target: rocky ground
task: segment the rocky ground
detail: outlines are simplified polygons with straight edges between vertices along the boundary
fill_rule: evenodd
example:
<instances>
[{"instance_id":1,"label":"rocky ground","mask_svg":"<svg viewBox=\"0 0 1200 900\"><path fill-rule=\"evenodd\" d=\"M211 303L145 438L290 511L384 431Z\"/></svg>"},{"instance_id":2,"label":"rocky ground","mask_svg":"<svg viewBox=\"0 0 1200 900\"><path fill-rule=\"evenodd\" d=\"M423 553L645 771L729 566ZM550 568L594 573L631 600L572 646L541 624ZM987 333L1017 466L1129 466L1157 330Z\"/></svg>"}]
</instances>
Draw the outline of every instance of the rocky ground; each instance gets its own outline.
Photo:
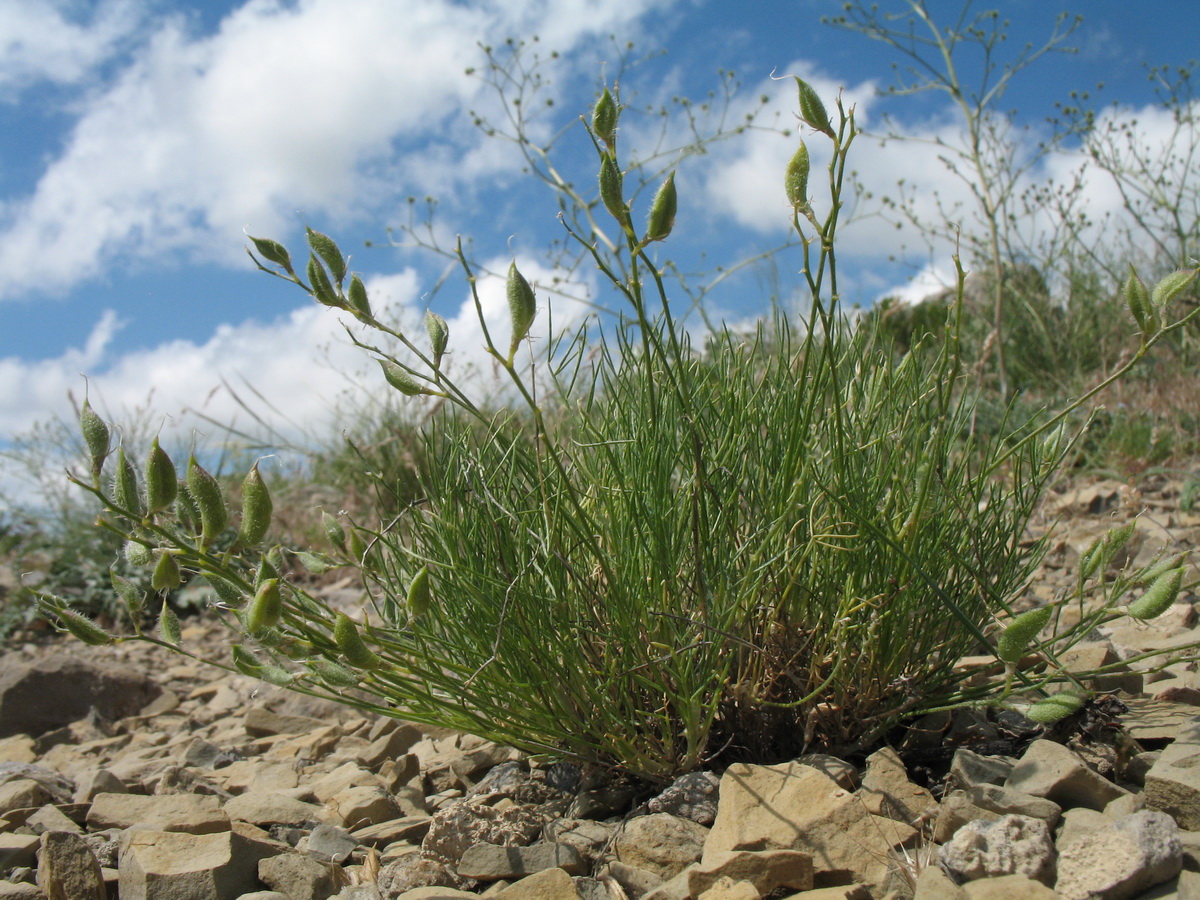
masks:
<instances>
[{"instance_id":1,"label":"rocky ground","mask_svg":"<svg viewBox=\"0 0 1200 900\"><path fill-rule=\"evenodd\" d=\"M664 790L647 791L561 763L532 766L513 751L465 736L357 714L351 709L293 694L138 643L93 649L72 641L13 647L0 661L0 898L160 900L426 900L484 895L510 900L685 900L952 898L1200 898L1200 691L1193 665L1178 664L1149 677L1115 670L1098 688L1110 692L1065 729L1043 734L1018 717L962 713L921 722L894 748L882 748L860 764L815 755L774 766L734 765L723 772L689 774ZM1152 478L1136 490L1111 481L1075 487L1048 502L1045 521L1061 515L1068 521L1033 592L1046 598L1072 577L1079 555L1096 535L1140 512L1138 536L1128 551L1138 558L1198 544L1200 517L1180 511L1178 483ZM1200 640L1190 594L1154 623L1122 625L1077 648L1078 661L1090 667L1142 651ZM185 630L184 643L203 645L222 637L199 623Z\"/></svg>"}]
</instances>

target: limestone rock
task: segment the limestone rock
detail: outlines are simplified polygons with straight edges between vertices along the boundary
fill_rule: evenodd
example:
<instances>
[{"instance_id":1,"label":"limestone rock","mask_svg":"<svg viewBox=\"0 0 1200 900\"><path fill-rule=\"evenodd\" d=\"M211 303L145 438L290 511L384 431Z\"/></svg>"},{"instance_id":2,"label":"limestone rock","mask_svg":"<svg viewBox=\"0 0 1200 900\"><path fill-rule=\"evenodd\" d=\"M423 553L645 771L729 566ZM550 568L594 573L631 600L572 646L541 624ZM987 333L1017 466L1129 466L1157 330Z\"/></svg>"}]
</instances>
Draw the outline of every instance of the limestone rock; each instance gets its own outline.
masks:
<instances>
[{"instance_id":1,"label":"limestone rock","mask_svg":"<svg viewBox=\"0 0 1200 900\"><path fill-rule=\"evenodd\" d=\"M616 882L632 900L637 900L653 890L663 884L663 879L651 872L622 862L618 860L613 860L607 864L607 876Z\"/></svg>"},{"instance_id":2,"label":"limestone rock","mask_svg":"<svg viewBox=\"0 0 1200 900\"><path fill-rule=\"evenodd\" d=\"M216 797L185 794L154 796L103 793L96 796L88 813L87 823L90 830L101 830L107 828L125 829L137 825L164 832L184 832L197 835L228 831L230 827L230 818L220 807Z\"/></svg>"},{"instance_id":3,"label":"limestone rock","mask_svg":"<svg viewBox=\"0 0 1200 900\"><path fill-rule=\"evenodd\" d=\"M698 896L698 900L759 900L761 894L750 881L736 881L729 877L722 877L709 888Z\"/></svg>"},{"instance_id":4,"label":"limestone rock","mask_svg":"<svg viewBox=\"0 0 1200 900\"><path fill-rule=\"evenodd\" d=\"M301 826L319 821L322 809L316 805L297 800L282 794L267 792L250 791L228 800L224 806L224 811L230 819L244 821L258 826L289 825Z\"/></svg>"},{"instance_id":5,"label":"limestone rock","mask_svg":"<svg viewBox=\"0 0 1200 900\"><path fill-rule=\"evenodd\" d=\"M1163 750L1146 776L1144 798L1148 807L1166 812L1175 818L1180 827L1189 830L1200 830L1200 745L1200 717L1179 732L1175 740Z\"/></svg>"},{"instance_id":6,"label":"limestone rock","mask_svg":"<svg viewBox=\"0 0 1200 900\"><path fill-rule=\"evenodd\" d=\"M959 748L955 752L951 762L950 779L951 788L965 790L974 786L983 784L1002 785L1008 777L1017 762L1009 757L998 757L984 756L965 748Z\"/></svg>"},{"instance_id":7,"label":"limestone rock","mask_svg":"<svg viewBox=\"0 0 1200 900\"><path fill-rule=\"evenodd\" d=\"M704 849L704 860L723 850L756 850L789 849L810 853L817 879L850 881L880 886L887 877L889 854L893 847L911 840L917 834L909 825L870 814L856 797L817 769L794 762L775 766L731 765L721 779L719 811Z\"/></svg>"},{"instance_id":8,"label":"limestone rock","mask_svg":"<svg viewBox=\"0 0 1200 900\"><path fill-rule=\"evenodd\" d=\"M943 798L934 827L933 840L939 844L947 842L960 827L975 819L995 820L1006 814L1024 815L1043 820L1052 831L1062 815L1062 808L1052 801L1011 789L989 784L981 784L966 790L955 790Z\"/></svg>"},{"instance_id":9,"label":"limestone rock","mask_svg":"<svg viewBox=\"0 0 1200 900\"><path fill-rule=\"evenodd\" d=\"M348 828L355 829L401 817L403 812L398 803L382 786L368 784L347 787L325 800L324 819Z\"/></svg>"},{"instance_id":10,"label":"limestone rock","mask_svg":"<svg viewBox=\"0 0 1200 900\"><path fill-rule=\"evenodd\" d=\"M519 806L494 808L478 800L463 800L436 813L422 844L423 851L431 857L453 864L474 844L484 842L508 846L525 846L532 842L541 830L544 823L543 816L534 808Z\"/></svg>"},{"instance_id":11,"label":"limestone rock","mask_svg":"<svg viewBox=\"0 0 1200 900\"><path fill-rule=\"evenodd\" d=\"M326 900L340 891L341 887L349 883L348 878L339 866L324 863L297 853L285 853L258 861L258 879L271 888L284 894L292 900Z\"/></svg>"},{"instance_id":12,"label":"limestone rock","mask_svg":"<svg viewBox=\"0 0 1200 900\"><path fill-rule=\"evenodd\" d=\"M38 808L52 801L52 796L40 782L27 778L20 778L0 784L0 817L14 810L21 809Z\"/></svg>"},{"instance_id":13,"label":"limestone rock","mask_svg":"<svg viewBox=\"0 0 1200 900\"><path fill-rule=\"evenodd\" d=\"M647 807L650 813L665 813L707 826L712 824L716 816L720 779L713 772L704 771L689 773L678 777L661 793L648 801Z\"/></svg>"},{"instance_id":14,"label":"limestone rock","mask_svg":"<svg viewBox=\"0 0 1200 900\"><path fill-rule=\"evenodd\" d=\"M1178 875L1182 867L1182 850L1176 823L1164 812L1145 810L1122 817L1108 826L1072 839L1060 840L1056 890L1064 900L1125 900Z\"/></svg>"},{"instance_id":15,"label":"limestone rock","mask_svg":"<svg viewBox=\"0 0 1200 900\"><path fill-rule=\"evenodd\" d=\"M244 718L244 727L247 734L253 737L259 737L283 734L304 734L328 727L330 723L325 721L304 716L284 715L261 706L254 706L247 711Z\"/></svg>"},{"instance_id":16,"label":"limestone rock","mask_svg":"<svg viewBox=\"0 0 1200 900\"><path fill-rule=\"evenodd\" d=\"M73 832L47 832L41 835L37 879L39 886L49 900L106 900L107 894L99 862L83 837Z\"/></svg>"},{"instance_id":17,"label":"limestone rock","mask_svg":"<svg viewBox=\"0 0 1200 900\"><path fill-rule=\"evenodd\" d=\"M39 844L39 839L37 835L6 832L0 832L0 872L23 866L28 866L33 864Z\"/></svg>"},{"instance_id":18,"label":"limestone rock","mask_svg":"<svg viewBox=\"0 0 1200 900\"><path fill-rule=\"evenodd\" d=\"M378 881L379 887L387 896L400 895L418 888L460 888L464 883L451 868L439 861L413 854L385 866L381 869Z\"/></svg>"},{"instance_id":19,"label":"limestone rock","mask_svg":"<svg viewBox=\"0 0 1200 900\"><path fill-rule=\"evenodd\" d=\"M1042 739L1033 742L1008 777L1004 786L1053 801L1064 808L1078 806L1101 810L1111 801L1128 793L1086 766L1078 756L1066 747L1055 742Z\"/></svg>"},{"instance_id":20,"label":"limestone rock","mask_svg":"<svg viewBox=\"0 0 1200 900\"><path fill-rule=\"evenodd\" d=\"M549 868L559 868L571 875L584 874L584 865L582 857L574 847L552 843L541 843L523 847L505 847L488 843L477 843L465 852L455 868L460 877L488 881L523 878Z\"/></svg>"},{"instance_id":21,"label":"limestone rock","mask_svg":"<svg viewBox=\"0 0 1200 900\"><path fill-rule=\"evenodd\" d=\"M239 836L229 831L212 834L194 834L133 829L125 834L119 862L119 887L121 900L159 900L163 898L186 898L190 900L225 900L257 889L256 858Z\"/></svg>"},{"instance_id":22,"label":"limestone rock","mask_svg":"<svg viewBox=\"0 0 1200 900\"><path fill-rule=\"evenodd\" d=\"M939 851L939 861L955 878L964 881L1018 874L1049 884L1054 878L1054 849L1049 830L1044 821L1025 816L1007 815L993 821L976 820L961 828Z\"/></svg>"},{"instance_id":23,"label":"limestone rock","mask_svg":"<svg viewBox=\"0 0 1200 900\"><path fill-rule=\"evenodd\" d=\"M690 893L697 898L723 878L733 882L750 882L761 896L766 896L781 888L803 891L813 888L813 860L811 854L789 850L769 850L765 851L728 851L709 854L702 863L689 869L687 873L687 881Z\"/></svg>"},{"instance_id":24,"label":"limestone rock","mask_svg":"<svg viewBox=\"0 0 1200 900\"><path fill-rule=\"evenodd\" d=\"M653 873L665 881L670 879L701 858L709 830L694 821L665 813L657 813L630 819L613 842L613 850L617 860Z\"/></svg>"},{"instance_id":25,"label":"limestone rock","mask_svg":"<svg viewBox=\"0 0 1200 900\"><path fill-rule=\"evenodd\" d=\"M551 868L529 876L497 892L493 896L498 900L580 900L579 894L570 875L561 869Z\"/></svg>"},{"instance_id":26,"label":"limestone rock","mask_svg":"<svg viewBox=\"0 0 1200 900\"><path fill-rule=\"evenodd\" d=\"M859 795L871 812L911 824L917 822L927 811L936 809L937 802L928 790L911 782L904 764L894 749L885 747L869 756L866 761L866 771L863 777Z\"/></svg>"},{"instance_id":27,"label":"limestone rock","mask_svg":"<svg viewBox=\"0 0 1200 900\"><path fill-rule=\"evenodd\" d=\"M1018 874L971 881L962 887L963 900L1038 900L1059 900L1060 895L1042 883Z\"/></svg>"},{"instance_id":28,"label":"limestone rock","mask_svg":"<svg viewBox=\"0 0 1200 900\"><path fill-rule=\"evenodd\" d=\"M87 663L70 653L53 654L34 663L20 661L14 653L0 657L0 738L21 734L37 736L85 717L93 710L103 719L114 720L135 714L158 696L162 689L155 680L140 673L111 664L101 666Z\"/></svg>"}]
</instances>

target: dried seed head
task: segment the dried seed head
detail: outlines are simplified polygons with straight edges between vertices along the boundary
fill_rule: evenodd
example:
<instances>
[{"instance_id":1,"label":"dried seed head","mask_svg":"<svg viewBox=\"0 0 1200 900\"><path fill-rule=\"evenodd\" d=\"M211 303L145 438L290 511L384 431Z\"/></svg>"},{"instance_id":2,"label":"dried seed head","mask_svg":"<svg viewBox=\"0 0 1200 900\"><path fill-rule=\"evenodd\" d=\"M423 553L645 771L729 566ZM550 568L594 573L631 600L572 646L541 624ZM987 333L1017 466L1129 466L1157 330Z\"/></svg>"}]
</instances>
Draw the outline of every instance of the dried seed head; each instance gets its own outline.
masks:
<instances>
[{"instance_id":1,"label":"dried seed head","mask_svg":"<svg viewBox=\"0 0 1200 900\"><path fill-rule=\"evenodd\" d=\"M80 428L89 453L91 470L94 480L98 480L110 447L110 431L107 425L91 406L89 401L85 397L80 412Z\"/></svg>"},{"instance_id":2,"label":"dried seed head","mask_svg":"<svg viewBox=\"0 0 1200 900\"><path fill-rule=\"evenodd\" d=\"M187 483L189 492L199 511L201 523L201 541L205 544L211 543L225 528L228 522L228 513L220 487L215 478L197 463L194 453L189 455L187 470Z\"/></svg>"},{"instance_id":3,"label":"dried seed head","mask_svg":"<svg viewBox=\"0 0 1200 900\"><path fill-rule=\"evenodd\" d=\"M410 615L414 618L419 618L430 610L432 600L429 571L427 567L422 566L413 577L407 594L406 603Z\"/></svg>"},{"instance_id":4,"label":"dried seed head","mask_svg":"<svg viewBox=\"0 0 1200 900\"><path fill-rule=\"evenodd\" d=\"M1175 602L1181 591L1185 568L1181 567L1161 573L1149 586L1141 597L1128 607L1128 614L1133 618L1143 620L1153 619L1167 611Z\"/></svg>"},{"instance_id":5,"label":"dried seed head","mask_svg":"<svg viewBox=\"0 0 1200 900\"><path fill-rule=\"evenodd\" d=\"M382 368L386 380L391 386L407 396L414 396L426 393L425 389L410 375L400 366L388 360L378 360Z\"/></svg>"},{"instance_id":6,"label":"dried seed head","mask_svg":"<svg viewBox=\"0 0 1200 900\"><path fill-rule=\"evenodd\" d=\"M174 554L164 551L157 551L158 558L153 571L151 581L151 586L154 591L161 592L174 590L179 587L182 582L182 576L180 568Z\"/></svg>"},{"instance_id":7,"label":"dried seed head","mask_svg":"<svg viewBox=\"0 0 1200 900\"><path fill-rule=\"evenodd\" d=\"M178 491L177 473L174 465L167 453L163 451L156 436L153 440L144 467L148 514L155 514L167 508L176 498Z\"/></svg>"},{"instance_id":8,"label":"dried seed head","mask_svg":"<svg viewBox=\"0 0 1200 900\"><path fill-rule=\"evenodd\" d=\"M364 283L358 275L354 275L347 291L347 298L351 308L366 317L372 317L372 312Z\"/></svg>"},{"instance_id":9,"label":"dried seed head","mask_svg":"<svg viewBox=\"0 0 1200 900\"><path fill-rule=\"evenodd\" d=\"M536 300L532 289L513 261L508 271L506 286L506 292L511 324L511 333L509 359L513 358L517 349L528 333L536 314Z\"/></svg>"},{"instance_id":10,"label":"dried seed head","mask_svg":"<svg viewBox=\"0 0 1200 900\"><path fill-rule=\"evenodd\" d=\"M1151 338L1158 330L1158 320L1157 311L1152 302L1149 290L1131 265L1129 277L1124 286L1124 294L1128 307L1144 338Z\"/></svg>"},{"instance_id":11,"label":"dried seed head","mask_svg":"<svg viewBox=\"0 0 1200 900\"><path fill-rule=\"evenodd\" d=\"M592 114L592 131L606 145L610 152L614 149L616 141L616 134L619 110L615 100L607 86L594 106Z\"/></svg>"},{"instance_id":12,"label":"dried seed head","mask_svg":"<svg viewBox=\"0 0 1200 900\"><path fill-rule=\"evenodd\" d=\"M835 136L830 124L829 116L820 97L810 85L798 77L794 77L798 85L800 114L802 120L813 129L834 138Z\"/></svg>"},{"instance_id":13,"label":"dried seed head","mask_svg":"<svg viewBox=\"0 0 1200 900\"><path fill-rule=\"evenodd\" d=\"M1049 621L1053 609L1047 606L1026 611L1015 617L1007 626L997 642L997 657L1007 664L1017 664L1033 641Z\"/></svg>"},{"instance_id":14,"label":"dried seed head","mask_svg":"<svg viewBox=\"0 0 1200 900\"><path fill-rule=\"evenodd\" d=\"M381 658L369 649L362 639L354 622L346 614L339 613L336 618L334 629L334 640L339 650L350 665L362 669L373 669L378 667L382 662Z\"/></svg>"},{"instance_id":15,"label":"dried seed head","mask_svg":"<svg viewBox=\"0 0 1200 900\"><path fill-rule=\"evenodd\" d=\"M448 326L445 319L431 311L427 311L425 317L425 326L430 340L433 353L433 366L437 369L448 345Z\"/></svg>"},{"instance_id":16,"label":"dried seed head","mask_svg":"<svg viewBox=\"0 0 1200 900\"><path fill-rule=\"evenodd\" d=\"M335 242L326 235L306 227L306 233L309 245L316 254L323 260L335 282L340 285L344 279L347 272L347 266L344 258Z\"/></svg>"},{"instance_id":17,"label":"dried seed head","mask_svg":"<svg viewBox=\"0 0 1200 900\"><path fill-rule=\"evenodd\" d=\"M246 612L245 626L248 631L252 634L259 632L266 628L276 626L280 621L283 609L282 596L279 579L273 577L260 585Z\"/></svg>"},{"instance_id":18,"label":"dried seed head","mask_svg":"<svg viewBox=\"0 0 1200 900\"><path fill-rule=\"evenodd\" d=\"M145 513L139 490L136 472L132 462L125 456L123 445L118 447L116 466L113 478L113 495L116 506L132 514L135 519L140 519Z\"/></svg>"},{"instance_id":19,"label":"dried seed head","mask_svg":"<svg viewBox=\"0 0 1200 900\"><path fill-rule=\"evenodd\" d=\"M616 162L611 156L606 154L602 157L600 171L598 176L600 196L605 207L618 223L623 226L627 225L628 215L623 198L623 176Z\"/></svg>"},{"instance_id":20,"label":"dried seed head","mask_svg":"<svg viewBox=\"0 0 1200 900\"><path fill-rule=\"evenodd\" d=\"M656 192L649 214L645 236L647 240L656 241L667 239L673 228L677 209L677 196L674 179L674 170Z\"/></svg>"},{"instance_id":21,"label":"dried seed head","mask_svg":"<svg viewBox=\"0 0 1200 900\"><path fill-rule=\"evenodd\" d=\"M787 165L785 176L785 190L789 202L797 212L807 209L809 205L807 195L807 189L810 167L809 153L805 143L801 140L799 148Z\"/></svg>"},{"instance_id":22,"label":"dried seed head","mask_svg":"<svg viewBox=\"0 0 1200 900\"><path fill-rule=\"evenodd\" d=\"M236 544L243 547L253 547L260 543L266 535L272 520L273 510L273 503L266 485L263 481L256 462L242 482L242 515Z\"/></svg>"}]
</instances>

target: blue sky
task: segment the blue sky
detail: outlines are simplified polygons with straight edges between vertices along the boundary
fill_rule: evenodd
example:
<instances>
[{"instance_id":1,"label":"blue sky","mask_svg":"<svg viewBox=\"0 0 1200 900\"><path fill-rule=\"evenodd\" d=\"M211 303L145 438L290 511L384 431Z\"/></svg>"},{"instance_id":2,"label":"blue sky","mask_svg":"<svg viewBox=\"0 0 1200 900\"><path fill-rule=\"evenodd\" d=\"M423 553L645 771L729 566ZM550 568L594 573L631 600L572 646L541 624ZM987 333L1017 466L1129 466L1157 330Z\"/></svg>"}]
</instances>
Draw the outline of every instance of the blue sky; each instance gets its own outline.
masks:
<instances>
[{"instance_id":1,"label":"blue sky","mask_svg":"<svg viewBox=\"0 0 1200 900\"><path fill-rule=\"evenodd\" d=\"M336 316L311 304L300 291L255 271L244 253L244 232L281 239L298 253L304 223L337 237L379 303L392 303L398 321L416 323L427 305L448 318L463 362L478 357L478 332L456 273L438 287L446 261L414 249L387 246L387 228L407 221L407 196L438 198L438 238L470 237L479 263L500 271L515 254L529 278L547 284L554 273L543 248L561 235L549 192L525 175L513 146L472 125L471 110L495 120L502 110L479 74L487 69L479 44L537 35L553 106L540 105L530 127L541 141L590 108L602 78L620 72L619 47L632 40L634 65L624 75L623 151L649 152L659 121L637 111L680 94L701 102L723 83L718 70L733 70L741 87L730 103L735 119L765 96L762 126L681 162L678 228L663 252L688 268L731 263L785 240L790 219L782 191L783 167L795 148L795 84L770 75L804 75L831 101L840 87L868 130L882 129L884 112L905 132L954 143L960 127L943 95L880 98L898 56L882 45L820 23L842 5L831 0L495 0L480 3L445 0L218 0L183 5L157 0L0 0L0 445L42 419L69 414L68 394L90 377L93 402L117 418L148 404L175 429L197 428L192 409L219 418L241 415L222 382L252 386L277 402L282 428L320 430L336 420L343 390L381 390L360 353L348 348ZM1016 79L1003 100L1032 148L1056 102L1103 82L1112 117L1140 117L1148 142L1159 134L1145 64L1186 64L1200 37L1200 6L1189 0L1155 0L1138 9L1109 0L1067 4L1015 0L1002 5L1012 24L1005 52L1046 39L1061 8L1085 17L1068 44L1080 52L1046 57ZM872 213L865 201L844 233L842 277L847 300L865 304L918 278L926 286L947 270L947 247L929 247ZM854 167L877 197L903 178L923 196L962 197L963 190L927 146L862 140ZM712 298L714 314L740 321L763 312L769 284L787 300L798 287L795 252L730 280ZM585 134L576 126L557 140L552 158L581 187L597 168ZM1032 179L1069 174L1079 157L1063 153L1029 174ZM539 304L569 322L585 306L539 292ZM575 290L604 303L594 272L580 271ZM953 22L962 3L928 0L935 20ZM1112 208L1111 190L1098 181L1088 195L1099 212ZM489 310L503 319L498 279L483 283ZM902 0L881 0L883 10L904 9ZM977 60L963 59L968 82Z\"/></svg>"}]
</instances>

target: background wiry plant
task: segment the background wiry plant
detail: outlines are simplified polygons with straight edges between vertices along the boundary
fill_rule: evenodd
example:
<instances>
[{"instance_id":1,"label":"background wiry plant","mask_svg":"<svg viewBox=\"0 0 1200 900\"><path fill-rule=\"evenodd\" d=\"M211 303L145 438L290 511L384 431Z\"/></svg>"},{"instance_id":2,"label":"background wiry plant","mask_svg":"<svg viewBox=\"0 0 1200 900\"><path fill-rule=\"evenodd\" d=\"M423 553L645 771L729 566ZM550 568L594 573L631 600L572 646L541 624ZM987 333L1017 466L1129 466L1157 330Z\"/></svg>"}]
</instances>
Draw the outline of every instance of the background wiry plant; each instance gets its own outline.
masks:
<instances>
[{"instance_id":1,"label":"background wiry plant","mask_svg":"<svg viewBox=\"0 0 1200 900\"><path fill-rule=\"evenodd\" d=\"M256 263L378 335L355 339L381 365L380 378L406 398L435 398L442 408L424 427L413 495L371 521L322 520L336 557L269 546L271 495L256 465L243 482L241 516L232 516L220 488L195 457L179 468L156 447L140 461L111 457L111 434L92 409L82 411L92 471L72 479L106 505L104 526L126 539L126 557L147 567L159 594L193 574L212 586L217 613L241 636L225 665L278 684L392 715L459 728L534 752L559 753L655 779L732 758L772 759L819 747L843 751L865 747L906 716L955 704L1002 702L1015 689L1039 691L1068 676L1053 667L1034 677L1015 665L1028 647L1050 659L1081 632L1043 635L1051 609L1013 618L1013 602L1024 588L1042 549L1024 547L1025 524L1074 437L1063 427L1072 407L1029 421L1004 421L996 436L972 431L974 400L959 359L961 296L937 341L919 341L903 356L842 316L838 294L837 231L855 116L837 101L835 119L808 85L796 79L803 129L833 147L820 202L811 198L809 152L803 140L780 179L803 255L811 312L803 321L775 318L748 334L721 328L695 336L680 327L655 252L676 226L675 173L668 173L644 210L630 202L621 168L619 95L605 88L589 118L598 164L596 201L619 236L620 254L564 226L613 286L625 312L530 346L539 298L514 263L506 274L509 338L493 336L467 255L457 255L475 300L487 352L511 384L514 402L497 410L480 402L441 365L453 338L444 319L429 313L423 334L408 334L377 318L363 283L332 238L310 229L304 263L271 239L251 238ZM1196 274L1179 271L1151 289L1131 274L1125 295L1142 332L1141 346L1107 384L1127 373L1155 344L1187 323L1170 317L1170 301ZM336 610L285 575L292 558L315 572L339 563L360 568L369 591L363 616ZM1180 592L1183 569L1179 563L1110 584L1090 625L1116 614L1130 592L1150 583L1140 616ZM65 629L92 643L117 639L53 595L38 601ZM975 681L958 661L993 647L1008 677ZM157 629L131 635L185 652L174 615L165 605ZM117 591L135 608L154 603L153 596L118 578ZM1080 592L1104 579L1104 565L1081 575Z\"/></svg>"}]
</instances>

